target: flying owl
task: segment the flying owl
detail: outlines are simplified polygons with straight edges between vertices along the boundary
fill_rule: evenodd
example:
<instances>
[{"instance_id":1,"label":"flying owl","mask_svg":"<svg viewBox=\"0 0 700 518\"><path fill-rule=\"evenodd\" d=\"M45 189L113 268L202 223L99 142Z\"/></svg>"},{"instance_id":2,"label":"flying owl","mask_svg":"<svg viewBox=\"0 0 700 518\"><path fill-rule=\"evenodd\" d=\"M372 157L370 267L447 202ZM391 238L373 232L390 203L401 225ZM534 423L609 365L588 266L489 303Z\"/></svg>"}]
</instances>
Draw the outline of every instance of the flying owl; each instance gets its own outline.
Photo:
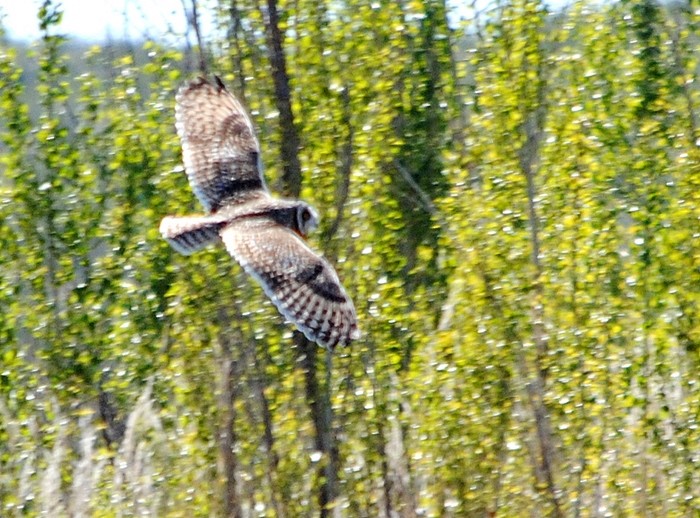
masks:
<instances>
[{"instance_id":1,"label":"flying owl","mask_svg":"<svg viewBox=\"0 0 700 518\"><path fill-rule=\"evenodd\" d=\"M206 211L205 215L167 216L161 221L160 234L180 253L188 255L211 243L222 241L230 255L258 282L279 311L311 340L329 348L347 344L359 335L355 309L332 266L307 245L304 237L318 225L318 216L315 210L303 201L274 198L270 194L263 180L259 146L251 120L242 105L225 87L219 77L213 83L201 78L184 85L176 95L176 129L181 142L185 169L190 186Z\"/></svg>"}]
</instances>

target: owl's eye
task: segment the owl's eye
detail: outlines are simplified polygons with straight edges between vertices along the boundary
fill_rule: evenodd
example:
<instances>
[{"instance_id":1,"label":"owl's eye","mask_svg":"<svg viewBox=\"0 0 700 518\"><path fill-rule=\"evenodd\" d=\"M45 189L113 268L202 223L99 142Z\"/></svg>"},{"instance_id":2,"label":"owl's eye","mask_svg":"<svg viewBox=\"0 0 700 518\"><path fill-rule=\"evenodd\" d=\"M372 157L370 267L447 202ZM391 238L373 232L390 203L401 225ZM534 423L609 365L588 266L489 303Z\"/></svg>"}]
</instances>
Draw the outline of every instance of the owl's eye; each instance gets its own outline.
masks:
<instances>
[{"instance_id":1,"label":"owl's eye","mask_svg":"<svg viewBox=\"0 0 700 518\"><path fill-rule=\"evenodd\" d=\"M314 211L309 207L302 206L297 209L296 216L296 223L298 227L297 231L304 236L315 229L318 223L318 218Z\"/></svg>"}]
</instances>

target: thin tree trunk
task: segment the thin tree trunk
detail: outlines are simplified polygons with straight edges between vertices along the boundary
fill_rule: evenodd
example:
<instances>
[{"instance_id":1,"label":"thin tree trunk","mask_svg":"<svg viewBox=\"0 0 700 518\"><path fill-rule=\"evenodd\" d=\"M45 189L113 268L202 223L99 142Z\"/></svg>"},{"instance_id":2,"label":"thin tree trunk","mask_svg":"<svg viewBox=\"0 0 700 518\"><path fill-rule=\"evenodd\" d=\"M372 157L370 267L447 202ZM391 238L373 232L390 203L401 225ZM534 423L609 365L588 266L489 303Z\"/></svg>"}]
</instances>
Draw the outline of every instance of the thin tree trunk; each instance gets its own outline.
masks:
<instances>
[{"instance_id":1,"label":"thin tree trunk","mask_svg":"<svg viewBox=\"0 0 700 518\"><path fill-rule=\"evenodd\" d=\"M218 423L217 441L219 448L219 475L223 485L223 506L224 517L242 518L242 514L236 481L237 459L235 452L236 437L235 432L235 402L236 394L234 377L236 362L233 355L230 333L225 323L231 321L226 310L222 307L219 311L218 319L221 331L218 337L220 370L219 375L219 402L218 406L221 413Z\"/></svg>"},{"instance_id":2,"label":"thin tree trunk","mask_svg":"<svg viewBox=\"0 0 700 518\"><path fill-rule=\"evenodd\" d=\"M317 362L318 348L317 344L308 340L302 333L295 331L294 339L305 373L305 396L310 409L315 431L314 445L321 454L321 460L318 473L319 483L318 499L321 517L331 516L332 504L338 495L337 473L339 464L332 423L333 415L330 398L331 353L327 351L327 381L325 385L320 383ZM289 78L287 73L285 56L283 50L283 37L279 27L279 18L276 0L267 0L267 9L262 13L265 21L270 61L273 77L276 105L279 115L281 135L282 189L287 195L298 197L301 191L301 167L298 153L300 140L295 123L291 104Z\"/></svg>"},{"instance_id":3,"label":"thin tree trunk","mask_svg":"<svg viewBox=\"0 0 700 518\"><path fill-rule=\"evenodd\" d=\"M251 365L251 360L250 356L252 356L252 362L255 368L255 373L251 378L252 389L259 403L264 427L263 440L267 456L267 465L266 476L270 489L270 498L276 517L283 518L287 515L286 506L288 496L282 487L282 499L278 498L277 495L279 489L277 485L277 471L279 463L279 456L276 450L273 429L273 421L268 400L265 394L265 380L264 365L261 364L257 349L254 343L248 343L249 356L246 360L246 365Z\"/></svg>"},{"instance_id":4,"label":"thin tree trunk","mask_svg":"<svg viewBox=\"0 0 700 518\"><path fill-rule=\"evenodd\" d=\"M328 382L324 388L319 382L317 364L319 347L307 339L297 330L294 335L294 339L300 354L300 358L305 374L305 395L310 409L315 431L314 445L316 450L322 454L318 470L318 476L321 481L319 490L318 501L321 509L320 513L321 517L331 516L330 504L337 498L337 477L339 461L332 425L333 415L329 392L330 388ZM330 378L332 365L330 360L333 354L327 351L327 372Z\"/></svg>"},{"instance_id":5,"label":"thin tree trunk","mask_svg":"<svg viewBox=\"0 0 700 518\"><path fill-rule=\"evenodd\" d=\"M189 39L189 29L194 29L197 45L197 68L202 75L206 76L208 72L207 62L202 41L201 29L199 19L199 14L197 0L191 0L191 7L188 7L187 0L181 0L182 8L186 19L187 27L185 44L186 50L186 68L189 72L192 67L192 46Z\"/></svg>"},{"instance_id":6,"label":"thin tree trunk","mask_svg":"<svg viewBox=\"0 0 700 518\"><path fill-rule=\"evenodd\" d=\"M279 27L279 18L276 0L267 0L267 10L263 13L266 24L266 30L269 52L269 57L273 77L276 106L279 113L281 136L281 158L283 163L282 182L282 187L287 195L298 197L301 190L301 167L298 154L299 146L299 138L294 119L291 103L289 79L286 67L286 61L283 49L283 37Z\"/></svg>"},{"instance_id":7,"label":"thin tree trunk","mask_svg":"<svg viewBox=\"0 0 700 518\"><path fill-rule=\"evenodd\" d=\"M681 90L682 96L686 103L688 131L688 141L696 147L700 147L699 136L698 123L692 85L696 84L696 72L691 66L690 71L686 71L685 61L689 60L689 56L683 54L687 51L682 42L682 38L681 34L682 30L679 26L669 28L671 48L673 57L673 72L677 75Z\"/></svg>"},{"instance_id":8,"label":"thin tree trunk","mask_svg":"<svg viewBox=\"0 0 700 518\"><path fill-rule=\"evenodd\" d=\"M342 114L341 126L338 130L346 133L346 138L339 151L340 169L339 168L340 178L336 191L336 215L325 237L329 239L335 235L340 227L343 219L344 209L349 196L350 178L352 170L354 155L354 130L351 120L350 94L347 86L343 88L341 95L343 109Z\"/></svg>"},{"instance_id":9,"label":"thin tree trunk","mask_svg":"<svg viewBox=\"0 0 700 518\"><path fill-rule=\"evenodd\" d=\"M200 25L199 21L198 6L197 0L191 0L192 5L191 10L190 23L194 30L198 48L198 67L201 74L205 76L208 74L207 59L206 61L205 51L202 38Z\"/></svg>"},{"instance_id":10,"label":"thin tree trunk","mask_svg":"<svg viewBox=\"0 0 700 518\"><path fill-rule=\"evenodd\" d=\"M242 30L241 21L241 15L237 4L237 0L231 0L229 9L230 23L229 39L233 41L233 45L235 52L233 57L234 63L234 69L236 73L236 80L238 83L238 88L237 95L245 101L245 76L243 66L243 52L241 44L241 34Z\"/></svg>"},{"instance_id":11,"label":"thin tree trunk","mask_svg":"<svg viewBox=\"0 0 700 518\"><path fill-rule=\"evenodd\" d=\"M531 318L532 338L537 350L534 372L530 372L525 353L522 349L518 352L517 359L520 373L525 381L526 392L530 403L535 422L537 440L540 452L540 464L538 470L545 480L547 489L556 517L562 516L560 500L560 491L556 483L555 470L555 447L549 413L545 403L548 346L544 324L545 317L543 304L544 298L542 279L541 249L539 223L536 204L536 192L535 177L546 113L546 68L541 64L539 68L538 106L524 119L523 130L525 141L519 152L520 168L526 179L531 248L531 260L534 268L532 301L530 310Z\"/></svg>"},{"instance_id":12,"label":"thin tree trunk","mask_svg":"<svg viewBox=\"0 0 700 518\"><path fill-rule=\"evenodd\" d=\"M319 347L315 343L310 341L300 332L296 331L294 337L300 356L305 375L305 395L310 409L315 432L314 443L315 449L322 454L318 470L318 476L321 482L319 489L318 501L320 508L320 517L332 516L331 505L338 495L337 486L337 477L339 461L332 425L333 415L329 392L328 382L325 387L319 383L317 364ZM327 352L327 372L329 376L332 368L330 360L332 353Z\"/></svg>"}]
</instances>

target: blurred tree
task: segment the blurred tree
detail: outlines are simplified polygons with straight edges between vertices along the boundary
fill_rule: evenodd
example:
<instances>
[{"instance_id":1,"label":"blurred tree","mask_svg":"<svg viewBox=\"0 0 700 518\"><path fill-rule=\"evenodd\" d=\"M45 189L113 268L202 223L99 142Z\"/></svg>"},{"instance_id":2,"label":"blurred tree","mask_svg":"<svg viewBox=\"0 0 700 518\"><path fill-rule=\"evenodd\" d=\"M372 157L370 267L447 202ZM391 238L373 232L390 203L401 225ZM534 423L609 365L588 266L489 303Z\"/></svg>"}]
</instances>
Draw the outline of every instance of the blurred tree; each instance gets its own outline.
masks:
<instances>
[{"instance_id":1,"label":"blurred tree","mask_svg":"<svg viewBox=\"0 0 700 518\"><path fill-rule=\"evenodd\" d=\"M47 0L37 9L42 36L30 52L0 37L0 515L320 516L695 516L699 511L698 429L699 253L700 183L697 125L698 18L692 5L630 0L597 6L581 1L551 13L540 1L510 0L452 10L441 0L395 2L246 0L186 4L196 43L180 51L153 42L85 48L83 58L61 30L61 7ZM173 125L174 92L195 69L215 71L245 101L259 131L268 182L276 192L309 199L324 217L314 244L332 259L356 303L364 337L331 356L291 330L219 247L186 259L172 252L156 231L161 217L197 205L187 187ZM207 9L214 15L214 29L206 34L199 22Z\"/></svg>"}]
</instances>

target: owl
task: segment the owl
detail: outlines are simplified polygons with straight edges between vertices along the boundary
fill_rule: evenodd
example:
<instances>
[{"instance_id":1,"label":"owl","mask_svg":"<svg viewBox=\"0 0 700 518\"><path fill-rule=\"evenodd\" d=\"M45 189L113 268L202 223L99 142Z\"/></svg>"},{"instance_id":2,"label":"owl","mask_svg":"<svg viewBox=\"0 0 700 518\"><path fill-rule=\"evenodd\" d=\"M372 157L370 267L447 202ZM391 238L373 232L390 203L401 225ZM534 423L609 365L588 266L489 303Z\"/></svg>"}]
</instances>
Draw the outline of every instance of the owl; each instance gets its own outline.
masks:
<instances>
[{"instance_id":1,"label":"owl","mask_svg":"<svg viewBox=\"0 0 700 518\"><path fill-rule=\"evenodd\" d=\"M329 348L347 344L359 335L355 309L332 266L306 244L305 238L318 224L318 213L304 201L275 198L268 191L262 173L259 146L251 120L242 105L225 87L219 77L212 82L202 77L183 86L176 96L176 129L181 142L185 171L192 190L205 209L205 215L167 216L161 222L160 233L178 252L188 255L212 243L222 242L228 252L250 276L256 280L280 312L312 341Z\"/></svg>"}]
</instances>

